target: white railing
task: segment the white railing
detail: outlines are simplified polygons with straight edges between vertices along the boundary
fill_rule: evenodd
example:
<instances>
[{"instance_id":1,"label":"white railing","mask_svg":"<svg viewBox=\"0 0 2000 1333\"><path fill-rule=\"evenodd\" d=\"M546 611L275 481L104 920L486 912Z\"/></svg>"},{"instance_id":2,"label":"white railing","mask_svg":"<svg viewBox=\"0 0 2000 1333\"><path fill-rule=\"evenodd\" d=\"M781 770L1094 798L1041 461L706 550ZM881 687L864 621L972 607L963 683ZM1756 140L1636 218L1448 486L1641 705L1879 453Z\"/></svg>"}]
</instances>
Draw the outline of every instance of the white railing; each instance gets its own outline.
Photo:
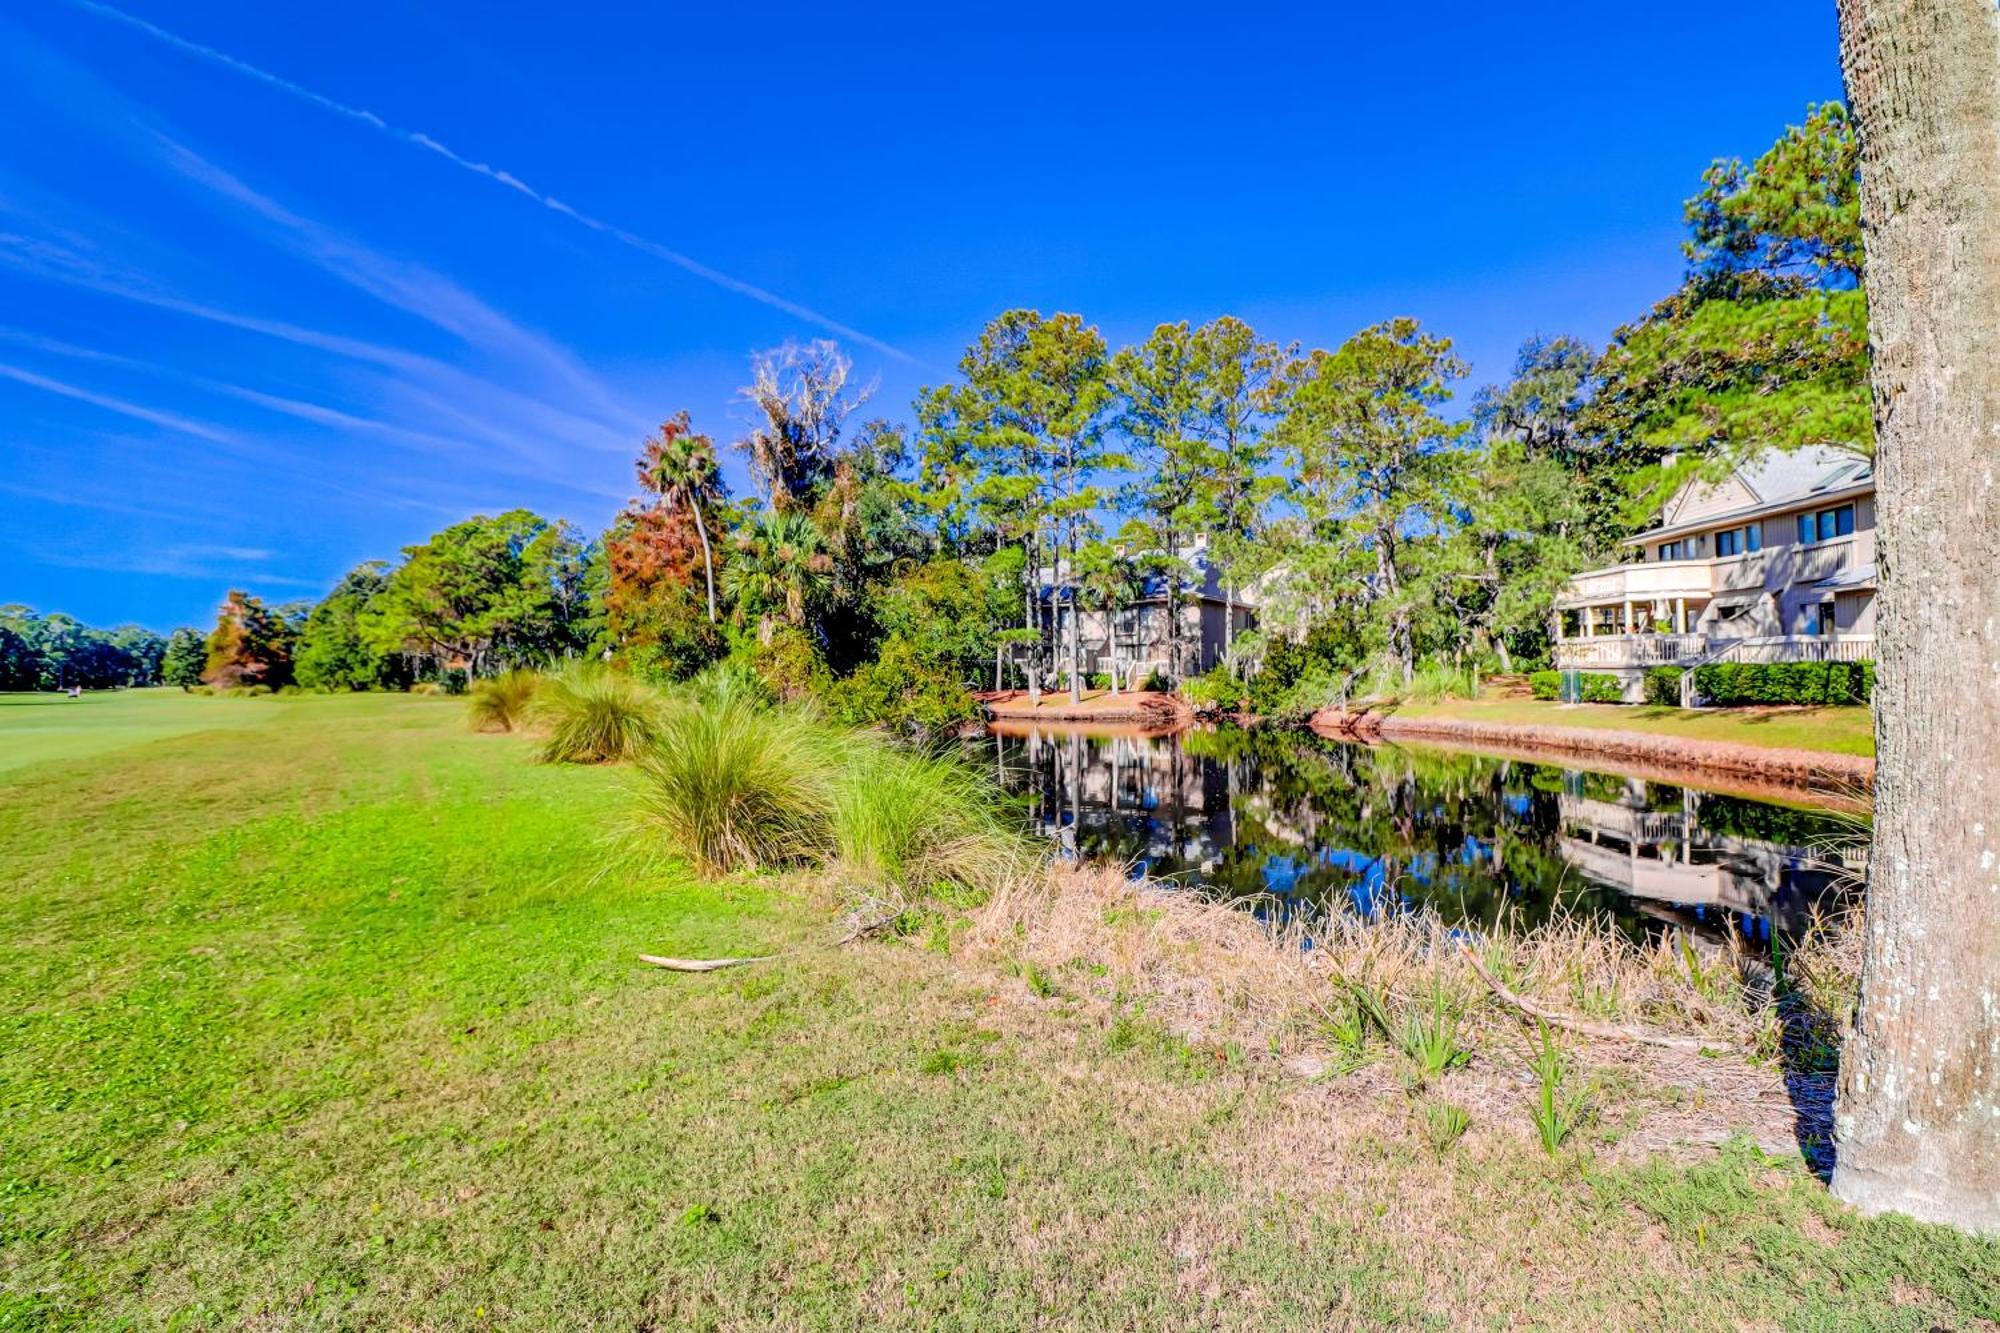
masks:
<instances>
[{"instance_id":1,"label":"white railing","mask_svg":"<svg viewBox=\"0 0 2000 1333\"><path fill-rule=\"evenodd\" d=\"M1703 655L1709 645L1703 635L1634 634L1630 635L1598 636L1562 641L1555 645L1555 663L1559 669L1627 668L1677 664Z\"/></svg>"},{"instance_id":2,"label":"white railing","mask_svg":"<svg viewBox=\"0 0 2000 1333\"><path fill-rule=\"evenodd\" d=\"M1699 635L1640 634L1591 637L1561 641L1554 646L1554 659L1557 669L1633 669L1661 665L1684 665L1698 661L1755 663L1821 662L1854 662L1874 660L1876 651L1873 635L1830 637L1796 636L1764 636L1731 640Z\"/></svg>"},{"instance_id":3,"label":"white railing","mask_svg":"<svg viewBox=\"0 0 2000 1333\"><path fill-rule=\"evenodd\" d=\"M1715 660L1721 662L1761 663L1816 662L1857 662L1874 660L1877 653L1873 635L1837 637L1791 637L1769 636L1730 641L1715 641Z\"/></svg>"}]
</instances>

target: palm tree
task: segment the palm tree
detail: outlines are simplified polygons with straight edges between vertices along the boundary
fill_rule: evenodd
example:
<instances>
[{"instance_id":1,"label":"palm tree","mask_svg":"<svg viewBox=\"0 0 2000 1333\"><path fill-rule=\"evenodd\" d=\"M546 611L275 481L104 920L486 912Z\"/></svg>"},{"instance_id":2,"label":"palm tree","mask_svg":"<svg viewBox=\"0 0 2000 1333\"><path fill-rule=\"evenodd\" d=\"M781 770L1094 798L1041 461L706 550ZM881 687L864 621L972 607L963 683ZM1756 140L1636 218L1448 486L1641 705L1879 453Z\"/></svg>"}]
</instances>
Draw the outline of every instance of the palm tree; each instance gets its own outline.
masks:
<instances>
[{"instance_id":1,"label":"palm tree","mask_svg":"<svg viewBox=\"0 0 2000 1333\"><path fill-rule=\"evenodd\" d=\"M646 440L638 465L639 483L671 510L685 505L694 518L703 555L709 621L714 624L718 615L714 559L703 510L721 499L723 490L714 444L708 436L692 432L689 414L684 410L662 425L657 435Z\"/></svg>"},{"instance_id":2,"label":"palm tree","mask_svg":"<svg viewBox=\"0 0 2000 1333\"><path fill-rule=\"evenodd\" d=\"M808 606L824 592L830 580L832 563L819 530L803 513L766 513L737 533L736 554L724 576L725 589L736 604L738 616L747 616L754 607L759 621L759 639L768 643L773 626L773 610L781 607L784 621L794 627L805 627Z\"/></svg>"}]
</instances>

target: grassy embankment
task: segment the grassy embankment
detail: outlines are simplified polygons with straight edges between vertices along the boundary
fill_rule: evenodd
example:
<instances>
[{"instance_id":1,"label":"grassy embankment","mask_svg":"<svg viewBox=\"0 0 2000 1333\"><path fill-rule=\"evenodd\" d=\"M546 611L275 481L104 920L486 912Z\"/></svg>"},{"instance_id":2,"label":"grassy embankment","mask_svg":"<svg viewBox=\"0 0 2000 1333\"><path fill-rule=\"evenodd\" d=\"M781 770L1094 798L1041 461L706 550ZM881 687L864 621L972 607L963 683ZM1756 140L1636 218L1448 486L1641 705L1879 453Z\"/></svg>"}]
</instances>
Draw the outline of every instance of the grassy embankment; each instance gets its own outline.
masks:
<instances>
[{"instance_id":1,"label":"grassy embankment","mask_svg":"<svg viewBox=\"0 0 2000 1333\"><path fill-rule=\"evenodd\" d=\"M1391 712L1414 718L1445 718L1504 725L1604 729L1762 747L1797 749L1866 756L1874 756L1872 711L1866 707L1683 709L1656 705L1566 704L1526 699L1489 697L1476 700L1453 699L1430 703L1411 702L1396 704Z\"/></svg>"},{"instance_id":2,"label":"grassy embankment","mask_svg":"<svg viewBox=\"0 0 2000 1333\"><path fill-rule=\"evenodd\" d=\"M1151 909L1090 905L1083 935L1039 933L1004 967L1019 933L987 919L980 948L942 917L929 936L832 949L827 909L800 886L767 877L708 884L613 837L633 813L624 770L533 766L529 739L473 735L452 701L390 698L229 701L158 695L85 700L76 758L22 764L0 779L0 1327L124 1324L480 1327L1410 1325L1926 1327L2000 1317L2000 1248L1896 1221L1861 1222L1835 1207L1799 1165L1739 1144L1680 1163L1617 1156L1608 1123L1553 1160L1509 1124L1482 1124L1440 1149L1379 1056L1367 1077L1306 1079L1255 1047L1173 1032L1126 986L1133 946L1187 961L1187 946L1147 935ZM640 949L690 956L804 950L770 966L685 977L635 967ZM1519 1081L1514 1058L1482 1050L1462 1077ZM0 754L10 753L25 711L0 710Z\"/></svg>"}]
</instances>

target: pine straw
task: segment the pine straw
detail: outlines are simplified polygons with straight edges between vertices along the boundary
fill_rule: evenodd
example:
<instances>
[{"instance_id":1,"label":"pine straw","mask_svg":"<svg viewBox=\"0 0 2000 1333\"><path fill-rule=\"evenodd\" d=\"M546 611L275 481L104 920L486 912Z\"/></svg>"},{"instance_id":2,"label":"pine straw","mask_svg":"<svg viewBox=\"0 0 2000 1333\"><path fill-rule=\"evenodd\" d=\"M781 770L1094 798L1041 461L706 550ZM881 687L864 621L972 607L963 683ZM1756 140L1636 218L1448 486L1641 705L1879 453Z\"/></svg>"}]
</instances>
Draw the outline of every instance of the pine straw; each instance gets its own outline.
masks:
<instances>
[{"instance_id":1,"label":"pine straw","mask_svg":"<svg viewBox=\"0 0 2000 1333\"><path fill-rule=\"evenodd\" d=\"M1345 913L1278 924L1236 904L1135 883L1114 866L1064 867L1010 884L975 912L961 943L968 959L1015 974L1054 978L1061 994L1105 1013L1142 1011L1188 1042L1269 1055L1347 1112L1390 1117L1410 1134L1424 1098L1448 1100L1473 1112L1473 1139L1496 1133L1526 1138L1534 1084L1524 1064L1536 1024L1495 996L1461 955L1461 939L1433 916L1413 915L1369 921ZM1559 1031L1593 1111L1585 1136L1640 1154L1713 1145L1742 1132L1772 1152L1796 1152L1801 1136L1823 1133L1830 1078L1784 1074L1774 1059L1777 1019L1756 1006L1731 955L1708 945L1707 955L1673 936L1644 947L1580 918L1526 930L1498 930L1477 943L1488 969L1518 994L1563 1013L1700 1039L1699 1051L1674 1050ZM1394 1013L1443 991L1459 1011L1470 1062L1421 1089L1411 1064L1377 1031L1359 1056L1335 1036L1336 1021L1351 1013L1356 984L1372 989ZM1001 992L1041 1004L1017 983Z\"/></svg>"}]
</instances>

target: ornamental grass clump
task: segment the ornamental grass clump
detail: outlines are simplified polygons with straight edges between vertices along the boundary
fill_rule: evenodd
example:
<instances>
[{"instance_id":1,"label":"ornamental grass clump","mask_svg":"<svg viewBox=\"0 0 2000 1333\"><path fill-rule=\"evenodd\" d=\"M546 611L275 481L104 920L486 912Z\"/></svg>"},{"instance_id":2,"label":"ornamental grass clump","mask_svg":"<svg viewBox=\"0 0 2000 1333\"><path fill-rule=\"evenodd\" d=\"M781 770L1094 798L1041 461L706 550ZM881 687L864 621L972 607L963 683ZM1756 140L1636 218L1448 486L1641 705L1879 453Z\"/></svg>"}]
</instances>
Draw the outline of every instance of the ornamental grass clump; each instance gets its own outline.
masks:
<instances>
[{"instance_id":1,"label":"ornamental grass clump","mask_svg":"<svg viewBox=\"0 0 2000 1333\"><path fill-rule=\"evenodd\" d=\"M532 716L545 735L538 756L541 762L591 764L617 762L636 758L646 751L658 734L662 718L661 698L650 688L629 676L597 663L578 663L546 678L538 690Z\"/></svg>"},{"instance_id":2,"label":"ornamental grass clump","mask_svg":"<svg viewBox=\"0 0 2000 1333\"><path fill-rule=\"evenodd\" d=\"M710 672L677 694L664 710L659 733L641 761L641 819L707 876L786 865L836 866L855 879L902 891L922 892L944 885L987 891L1038 862L1007 817L1003 795L982 775L948 754L907 750L880 733L842 728L803 708L774 703L738 676Z\"/></svg>"},{"instance_id":3,"label":"ornamental grass clump","mask_svg":"<svg viewBox=\"0 0 2000 1333\"><path fill-rule=\"evenodd\" d=\"M641 820L658 831L704 875L819 860L833 850L835 747L819 722L795 710L770 707L738 682L720 676L700 682L665 707L659 727L639 762Z\"/></svg>"},{"instance_id":4,"label":"ornamental grass clump","mask_svg":"<svg viewBox=\"0 0 2000 1333\"><path fill-rule=\"evenodd\" d=\"M541 684L541 676L535 672L517 669L508 671L497 677L478 681L471 688L468 701L468 716L473 729L484 732L513 732L527 727Z\"/></svg>"},{"instance_id":5,"label":"ornamental grass clump","mask_svg":"<svg viewBox=\"0 0 2000 1333\"><path fill-rule=\"evenodd\" d=\"M834 833L840 865L856 875L907 890L923 890L945 884L989 892L1036 864L1021 833L1009 821L1001 791L984 775L949 753L906 751L873 732L848 736L841 745L839 779L834 788Z\"/></svg>"}]
</instances>

